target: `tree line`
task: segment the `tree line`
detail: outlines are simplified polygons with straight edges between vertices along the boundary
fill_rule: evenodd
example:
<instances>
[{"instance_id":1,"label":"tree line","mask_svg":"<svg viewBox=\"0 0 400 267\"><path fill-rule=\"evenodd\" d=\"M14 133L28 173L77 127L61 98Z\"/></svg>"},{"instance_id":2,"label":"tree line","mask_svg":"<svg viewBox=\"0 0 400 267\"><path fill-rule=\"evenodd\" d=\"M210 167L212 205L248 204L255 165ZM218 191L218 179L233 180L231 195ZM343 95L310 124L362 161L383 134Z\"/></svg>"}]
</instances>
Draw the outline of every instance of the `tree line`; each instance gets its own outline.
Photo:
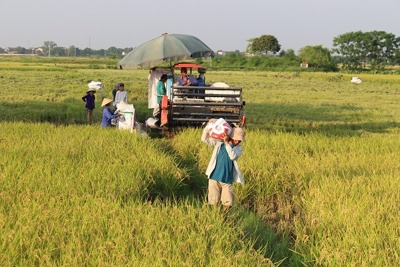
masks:
<instances>
[{"instance_id":1,"label":"tree line","mask_svg":"<svg viewBox=\"0 0 400 267\"><path fill-rule=\"evenodd\" d=\"M335 69L339 64L343 70L383 70L388 66L400 65L400 37L396 37L394 34L383 31L374 31L366 32L359 31L355 32L349 32L333 38L333 49L330 50L320 45L314 46L305 46L299 50L298 60L307 62L311 67L331 70ZM291 51L281 51L279 42L273 35L263 35L262 36L248 40L247 52L251 53L257 56L275 55L279 52L281 56L285 56L289 52L291 58L297 56Z\"/></svg>"},{"instance_id":2,"label":"tree line","mask_svg":"<svg viewBox=\"0 0 400 267\"><path fill-rule=\"evenodd\" d=\"M364 32L359 31L355 32L351 32L340 35L334 38L333 43L334 47L333 52L341 55L341 62L344 69L360 69L358 70L366 69L368 64L372 70L373 69L379 70L384 69L388 65L400 65L400 38L391 33L387 33L383 31L378 31Z\"/></svg>"},{"instance_id":3,"label":"tree line","mask_svg":"<svg viewBox=\"0 0 400 267\"><path fill-rule=\"evenodd\" d=\"M307 67L314 70L332 71L336 71L340 69L354 71L382 71L391 66L400 65L400 37L396 37L394 34L383 31L374 31L366 32L359 31L355 32L350 32L334 37L333 42L333 48L329 49L320 45L309 45L302 48L297 53L292 49L282 50L278 40L274 35L263 35L248 40L248 45L245 52L236 51L227 53L223 55L217 55L211 62L215 68L230 68L270 70L285 70L298 69L300 63L305 62ZM14 52L20 54L34 54L42 56L75 56L79 57L94 56L116 58L120 58L125 54L134 49L132 48L121 48L111 47L107 49L94 50L90 48L80 49L74 46L66 48L57 46L56 42L50 41L45 41L43 45L38 49L32 50L21 47L13 48ZM8 52L4 49L0 48L0 53Z\"/></svg>"},{"instance_id":4,"label":"tree line","mask_svg":"<svg viewBox=\"0 0 400 267\"><path fill-rule=\"evenodd\" d=\"M93 56L114 58L118 58L122 57L124 53L127 53L133 49L132 47L126 48L109 47L108 49L101 49L97 50L88 48L81 49L73 45L72 45L67 48L58 46L55 42L51 41L45 41L42 46L35 48L27 48L19 46L12 48L0 48L0 54L3 53L28 54L33 54L39 56L44 56L67 57L88 57Z\"/></svg>"}]
</instances>

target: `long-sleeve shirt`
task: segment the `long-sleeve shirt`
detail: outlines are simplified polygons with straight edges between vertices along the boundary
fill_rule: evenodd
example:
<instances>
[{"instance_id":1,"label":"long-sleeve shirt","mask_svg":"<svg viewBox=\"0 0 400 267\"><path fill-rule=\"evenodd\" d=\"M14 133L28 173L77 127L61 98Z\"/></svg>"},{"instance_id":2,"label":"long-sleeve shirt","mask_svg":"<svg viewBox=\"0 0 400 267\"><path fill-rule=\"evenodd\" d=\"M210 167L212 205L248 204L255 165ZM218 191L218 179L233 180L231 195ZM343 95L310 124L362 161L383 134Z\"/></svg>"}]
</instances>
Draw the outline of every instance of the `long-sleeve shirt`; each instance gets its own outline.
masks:
<instances>
[{"instance_id":1,"label":"long-sleeve shirt","mask_svg":"<svg viewBox=\"0 0 400 267\"><path fill-rule=\"evenodd\" d=\"M199 82L198 81L196 78L191 75L189 75L188 74L187 79L190 83L191 86L197 86ZM183 77L180 77L177 84L178 84L178 86L188 85L185 83L187 83L184 79Z\"/></svg>"},{"instance_id":2,"label":"long-sleeve shirt","mask_svg":"<svg viewBox=\"0 0 400 267\"><path fill-rule=\"evenodd\" d=\"M218 153L217 152L216 162L216 166L213 171L210 175L210 179L211 179L224 183L228 184L232 184L233 180L233 162L229 156L226 149L225 150L225 146L221 146Z\"/></svg>"},{"instance_id":3,"label":"long-sleeve shirt","mask_svg":"<svg viewBox=\"0 0 400 267\"><path fill-rule=\"evenodd\" d=\"M115 98L114 105L115 106L122 101L125 101L123 102L128 103L127 96L127 91L117 91L116 94Z\"/></svg>"},{"instance_id":4,"label":"long-sleeve shirt","mask_svg":"<svg viewBox=\"0 0 400 267\"><path fill-rule=\"evenodd\" d=\"M158 81L156 90L157 92L157 102L160 106L160 104L164 95L166 95L166 88L164 82L160 80L161 81Z\"/></svg>"},{"instance_id":5,"label":"long-sleeve shirt","mask_svg":"<svg viewBox=\"0 0 400 267\"><path fill-rule=\"evenodd\" d=\"M118 116L118 114L113 114L111 110L107 107L103 109L102 116L102 120L101 124L102 128L110 127L111 125L111 119L119 117Z\"/></svg>"},{"instance_id":6,"label":"long-sleeve shirt","mask_svg":"<svg viewBox=\"0 0 400 267\"><path fill-rule=\"evenodd\" d=\"M82 97L82 100L87 103L86 104L85 106L87 108L85 109L92 110L95 108L95 97L94 95L86 94L86 95Z\"/></svg>"}]
</instances>

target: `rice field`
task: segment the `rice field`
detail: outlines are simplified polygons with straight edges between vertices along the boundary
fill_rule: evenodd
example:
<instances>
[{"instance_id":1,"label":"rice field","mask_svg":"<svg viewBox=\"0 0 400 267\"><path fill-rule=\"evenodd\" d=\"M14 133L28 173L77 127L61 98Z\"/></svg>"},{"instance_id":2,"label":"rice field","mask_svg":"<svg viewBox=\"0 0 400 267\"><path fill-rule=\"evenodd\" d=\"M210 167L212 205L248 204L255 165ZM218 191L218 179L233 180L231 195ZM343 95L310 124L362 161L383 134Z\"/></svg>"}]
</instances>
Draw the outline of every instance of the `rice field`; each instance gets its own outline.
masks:
<instances>
[{"instance_id":1,"label":"rice field","mask_svg":"<svg viewBox=\"0 0 400 267\"><path fill-rule=\"evenodd\" d=\"M129 101L134 104L140 122L151 116L152 110L147 109L147 70L115 70L113 60L95 59L0 58L0 150L0 266L324 266L398 266L400 253L398 206L400 199L400 76L396 75L284 72L207 71L206 83L221 82L242 87L247 121L243 155L238 161L246 180L245 186L235 185L236 205L228 216L206 204L207 179L204 173L211 153L211 149L200 142L201 128L180 129L173 138L151 137L113 129L100 129L101 97L110 97L113 83L124 82ZM81 99L90 80L103 81L104 91L97 93L93 124L86 125L84 103ZM364 82L356 85L350 82L352 76L357 76Z\"/></svg>"}]
</instances>

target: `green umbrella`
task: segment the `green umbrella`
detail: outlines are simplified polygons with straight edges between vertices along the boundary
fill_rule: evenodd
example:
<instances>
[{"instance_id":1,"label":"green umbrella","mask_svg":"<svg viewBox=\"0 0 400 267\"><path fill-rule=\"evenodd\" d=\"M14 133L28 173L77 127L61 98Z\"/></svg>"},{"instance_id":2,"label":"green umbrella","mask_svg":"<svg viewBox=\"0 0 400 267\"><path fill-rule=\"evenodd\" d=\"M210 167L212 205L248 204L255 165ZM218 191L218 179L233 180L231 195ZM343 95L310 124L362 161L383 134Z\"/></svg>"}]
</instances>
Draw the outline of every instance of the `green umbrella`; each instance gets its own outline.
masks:
<instances>
[{"instance_id":1,"label":"green umbrella","mask_svg":"<svg viewBox=\"0 0 400 267\"><path fill-rule=\"evenodd\" d=\"M140 45L126 55L117 63L117 67L121 69L125 69L148 68L156 66L163 62L170 62L184 60L194 58L198 58L214 56L214 52L205 44L201 40L194 36L182 34L164 34L160 36Z\"/></svg>"}]
</instances>

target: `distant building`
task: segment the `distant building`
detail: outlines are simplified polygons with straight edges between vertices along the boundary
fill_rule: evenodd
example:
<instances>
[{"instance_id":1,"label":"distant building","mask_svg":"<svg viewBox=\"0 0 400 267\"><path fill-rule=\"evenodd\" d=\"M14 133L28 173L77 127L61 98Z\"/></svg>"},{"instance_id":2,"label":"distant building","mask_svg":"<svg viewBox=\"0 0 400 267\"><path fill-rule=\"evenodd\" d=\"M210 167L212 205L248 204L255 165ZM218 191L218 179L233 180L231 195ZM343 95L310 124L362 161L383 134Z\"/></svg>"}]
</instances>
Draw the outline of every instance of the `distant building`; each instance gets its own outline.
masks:
<instances>
[{"instance_id":1,"label":"distant building","mask_svg":"<svg viewBox=\"0 0 400 267\"><path fill-rule=\"evenodd\" d=\"M225 56L227 52L222 50L219 50L215 53L220 56Z\"/></svg>"},{"instance_id":2,"label":"distant building","mask_svg":"<svg viewBox=\"0 0 400 267\"><path fill-rule=\"evenodd\" d=\"M307 61L303 61L300 65L301 68L308 68L308 62Z\"/></svg>"}]
</instances>

